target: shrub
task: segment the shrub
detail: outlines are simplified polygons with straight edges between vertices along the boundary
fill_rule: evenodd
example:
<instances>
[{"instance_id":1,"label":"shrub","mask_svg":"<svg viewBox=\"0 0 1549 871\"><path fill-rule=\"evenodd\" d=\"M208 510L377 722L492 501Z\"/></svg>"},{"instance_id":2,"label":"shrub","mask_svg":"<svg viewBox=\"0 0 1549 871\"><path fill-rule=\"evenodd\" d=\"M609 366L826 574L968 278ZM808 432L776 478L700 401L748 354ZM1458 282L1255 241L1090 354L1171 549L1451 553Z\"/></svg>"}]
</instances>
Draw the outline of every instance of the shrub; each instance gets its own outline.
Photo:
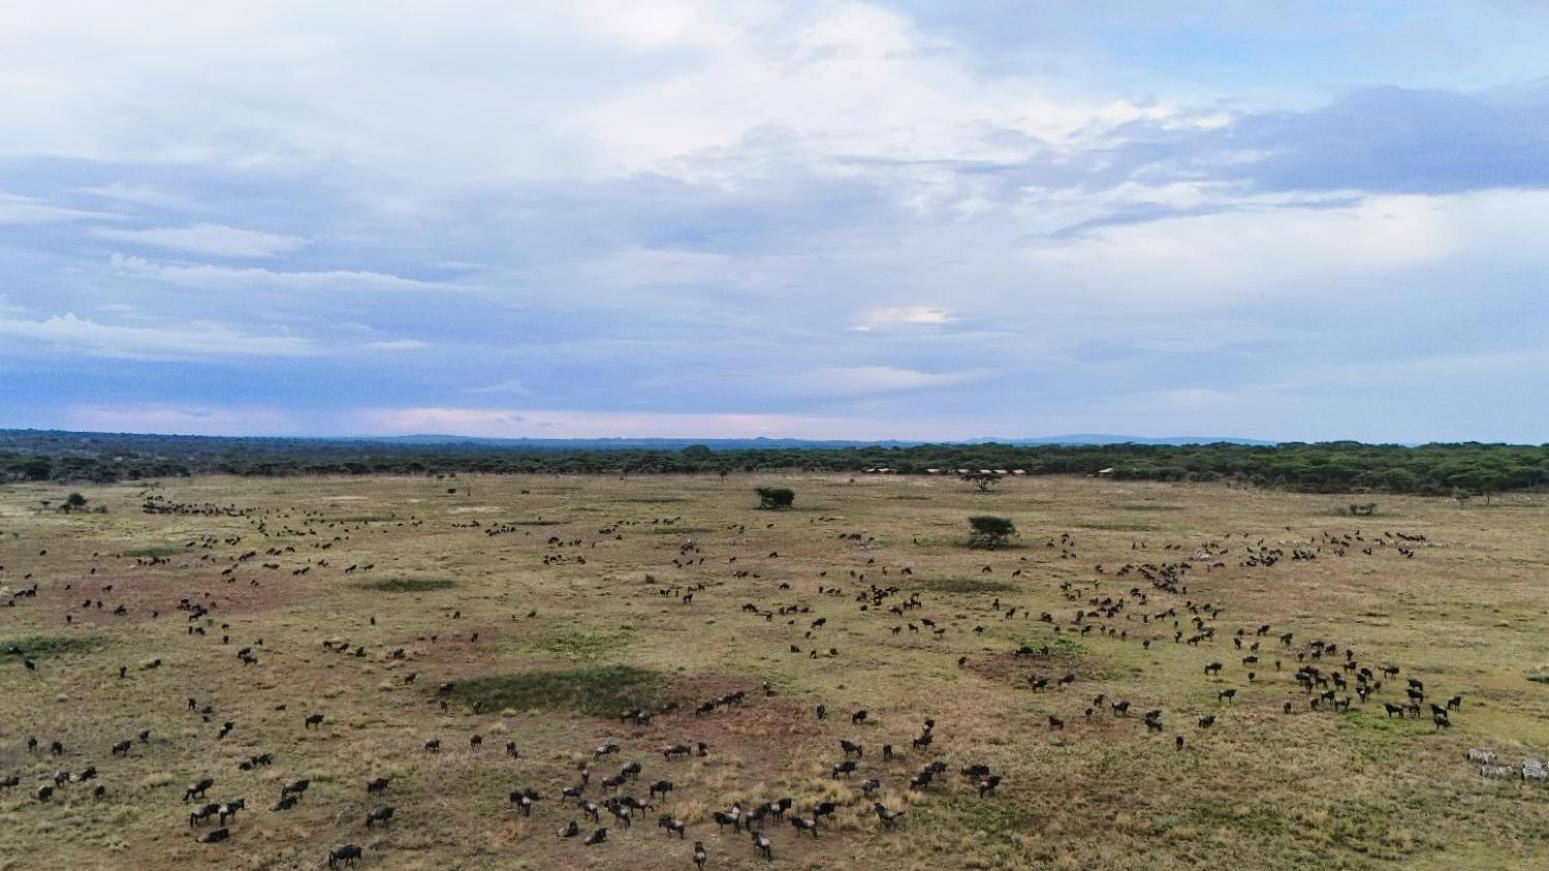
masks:
<instances>
[{"instance_id":1,"label":"shrub","mask_svg":"<svg viewBox=\"0 0 1549 871\"><path fill-rule=\"evenodd\" d=\"M791 508L794 502L795 492L788 488L760 487L755 489L760 499L759 508L769 510L781 510Z\"/></svg>"}]
</instances>

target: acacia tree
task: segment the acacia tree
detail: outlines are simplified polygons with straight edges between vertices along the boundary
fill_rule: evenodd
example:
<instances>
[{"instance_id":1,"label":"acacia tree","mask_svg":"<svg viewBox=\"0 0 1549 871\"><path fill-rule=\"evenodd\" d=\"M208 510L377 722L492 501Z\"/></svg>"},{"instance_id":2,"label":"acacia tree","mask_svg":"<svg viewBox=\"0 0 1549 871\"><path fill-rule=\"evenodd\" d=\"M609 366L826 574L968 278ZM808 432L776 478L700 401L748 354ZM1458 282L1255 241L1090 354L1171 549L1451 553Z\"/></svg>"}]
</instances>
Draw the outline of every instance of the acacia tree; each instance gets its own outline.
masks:
<instances>
[{"instance_id":1,"label":"acacia tree","mask_svg":"<svg viewBox=\"0 0 1549 871\"><path fill-rule=\"evenodd\" d=\"M1000 476L992 472L980 470L976 471L964 472L959 476L961 480L975 485L981 493L987 492L994 486L1000 482Z\"/></svg>"},{"instance_id":2,"label":"acacia tree","mask_svg":"<svg viewBox=\"0 0 1549 871\"><path fill-rule=\"evenodd\" d=\"M760 499L759 508L769 510L781 510L791 508L794 502L794 491L788 488L759 487L755 489Z\"/></svg>"},{"instance_id":3,"label":"acacia tree","mask_svg":"<svg viewBox=\"0 0 1549 871\"><path fill-rule=\"evenodd\" d=\"M997 549L1006 545L1009 539L1018 535L1013 522L1009 518L986 515L978 515L967 518L972 531L968 542L970 547L986 549Z\"/></svg>"},{"instance_id":4,"label":"acacia tree","mask_svg":"<svg viewBox=\"0 0 1549 871\"><path fill-rule=\"evenodd\" d=\"M84 507L87 503L88 499L78 492L71 492L68 496L64 504L64 510L69 511L77 510Z\"/></svg>"}]
</instances>

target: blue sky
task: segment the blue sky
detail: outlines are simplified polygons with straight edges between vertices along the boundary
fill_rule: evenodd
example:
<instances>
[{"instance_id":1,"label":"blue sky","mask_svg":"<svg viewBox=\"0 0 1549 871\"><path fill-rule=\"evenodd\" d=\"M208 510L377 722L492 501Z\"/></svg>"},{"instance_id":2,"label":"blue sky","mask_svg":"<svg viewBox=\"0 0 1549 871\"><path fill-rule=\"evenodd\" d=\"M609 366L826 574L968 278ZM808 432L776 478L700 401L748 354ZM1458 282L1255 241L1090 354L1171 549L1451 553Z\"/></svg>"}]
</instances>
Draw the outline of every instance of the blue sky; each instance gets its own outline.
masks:
<instances>
[{"instance_id":1,"label":"blue sky","mask_svg":"<svg viewBox=\"0 0 1549 871\"><path fill-rule=\"evenodd\" d=\"M0 15L0 426L223 434L386 434L440 432L501 436L956 438L1086 432L1305 439L1549 441L1549 123L1549 5L1525 0L1314 2L1151 0L882 2L263 3L62 2L8 4Z\"/></svg>"}]
</instances>

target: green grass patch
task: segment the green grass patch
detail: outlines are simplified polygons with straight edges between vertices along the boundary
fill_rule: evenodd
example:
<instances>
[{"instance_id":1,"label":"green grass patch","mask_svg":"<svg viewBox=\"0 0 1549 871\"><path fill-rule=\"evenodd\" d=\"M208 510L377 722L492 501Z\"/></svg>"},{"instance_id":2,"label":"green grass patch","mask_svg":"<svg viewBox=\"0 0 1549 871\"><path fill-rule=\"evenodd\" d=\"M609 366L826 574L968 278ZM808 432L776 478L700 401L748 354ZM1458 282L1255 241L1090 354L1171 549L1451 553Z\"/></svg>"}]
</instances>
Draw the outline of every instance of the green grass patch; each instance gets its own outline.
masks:
<instances>
[{"instance_id":1,"label":"green grass patch","mask_svg":"<svg viewBox=\"0 0 1549 871\"><path fill-rule=\"evenodd\" d=\"M167 557L185 552L185 547L174 545L164 544L162 545L149 545L122 551L120 556L135 558L156 558Z\"/></svg>"},{"instance_id":2,"label":"green grass patch","mask_svg":"<svg viewBox=\"0 0 1549 871\"><path fill-rule=\"evenodd\" d=\"M983 594L1015 591L1015 587L1007 582L960 578L954 579L936 579L920 582L920 588L927 591L946 594Z\"/></svg>"},{"instance_id":3,"label":"green grass patch","mask_svg":"<svg viewBox=\"0 0 1549 871\"><path fill-rule=\"evenodd\" d=\"M635 708L656 709L671 698L670 683L662 673L621 665L610 665L553 671L531 671L486 677L457 684L453 692L454 696L470 706L478 702L486 712L504 709L572 711L600 717L616 718L624 711Z\"/></svg>"},{"instance_id":4,"label":"green grass patch","mask_svg":"<svg viewBox=\"0 0 1549 871\"><path fill-rule=\"evenodd\" d=\"M1114 506L1117 510L1143 512L1161 512L1184 511L1186 506L1160 503L1122 503Z\"/></svg>"},{"instance_id":5,"label":"green grass patch","mask_svg":"<svg viewBox=\"0 0 1549 871\"><path fill-rule=\"evenodd\" d=\"M1078 528L1103 531L1136 532L1145 532L1158 531L1159 527L1153 524L1134 522L1083 521L1072 524Z\"/></svg>"},{"instance_id":6,"label":"green grass patch","mask_svg":"<svg viewBox=\"0 0 1549 871\"><path fill-rule=\"evenodd\" d=\"M98 636L56 636L35 635L0 639L0 660L17 657L12 648L19 648L21 657L35 660L62 655L87 653L103 645L105 640Z\"/></svg>"},{"instance_id":7,"label":"green grass patch","mask_svg":"<svg viewBox=\"0 0 1549 871\"><path fill-rule=\"evenodd\" d=\"M442 578L392 578L363 582L355 585L361 589L377 592L394 593L413 593L428 592L449 589L457 585L455 581Z\"/></svg>"},{"instance_id":8,"label":"green grass patch","mask_svg":"<svg viewBox=\"0 0 1549 871\"><path fill-rule=\"evenodd\" d=\"M1236 834L1262 838L1274 838L1287 834L1292 830L1289 821L1274 807L1260 803L1245 803L1212 802L1189 809L1188 815L1189 823L1203 827L1232 829Z\"/></svg>"},{"instance_id":9,"label":"green grass patch","mask_svg":"<svg viewBox=\"0 0 1549 871\"><path fill-rule=\"evenodd\" d=\"M982 800L967 795L950 795L921 809L921 818L928 825L954 831L964 831L992 837L1005 837L1022 830L1028 826L1030 818L1027 812L1015 806Z\"/></svg>"},{"instance_id":10,"label":"green grass patch","mask_svg":"<svg viewBox=\"0 0 1549 871\"><path fill-rule=\"evenodd\" d=\"M548 653L574 660L595 660L620 651L633 639L634 634L626 631L608 632L575 631L561 635L529 641L523 646L528 650Z\"/></svg>"},{"instance_id":11,"label":"green grass patch","mask_svg":"<svg viewBox=\"0 0 1549 871\"><path fill-rule=\"evenodd\" d=\"M1080 641L1062 636L1056 636L1052 638L1044 637L1022 641L1021 644L1037 650L1047 647L1051 656L1064 655L1071 656L1088 654L1091 650Z\"/></svg>"}]
</instances>

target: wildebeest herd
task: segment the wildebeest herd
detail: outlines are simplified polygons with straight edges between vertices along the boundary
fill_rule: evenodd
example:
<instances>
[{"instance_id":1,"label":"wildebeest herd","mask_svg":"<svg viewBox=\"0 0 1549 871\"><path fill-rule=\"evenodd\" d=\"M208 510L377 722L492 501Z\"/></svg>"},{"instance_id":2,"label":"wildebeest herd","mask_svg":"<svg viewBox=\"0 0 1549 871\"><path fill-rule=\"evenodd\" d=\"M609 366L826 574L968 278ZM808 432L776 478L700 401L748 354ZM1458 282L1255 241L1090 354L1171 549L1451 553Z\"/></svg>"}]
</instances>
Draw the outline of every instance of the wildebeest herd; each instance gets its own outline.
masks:
<instances>
[{"instance_id":1,"label":"wildebeest herd","mask_svg":"<svg viewBox=\"0 0 1549 871\"><path fill-rule=\"evenodd\" d=\"M94 493L115 508L104 518L14 512L5 518L0 635L8 706L0 753L3 822L40 849L59 836L49 818L110 835L116 806L130 822L120 854L228 866L252 860L304 867L411 863L451 828L474 828L500 847L460 842L448 863L482 864L510 849L565 866L722 867L788 862L820 868L895 856L937 867L1038 865L1061 859L1044 830L1074 799L1059 778L1094 779L1092 753L1127 752L1182 777L1282 734L1313 742L1404 741L1387 763L1435 778L1440 757L1495 796L1542 815L1543 748L1502 731L1499 688L1426 649L1451 637L1393 646L1376 606L1309 613L1283 593L1316 580L1381 577L1376 598L1467 543L1452 532L1365 516L1275 528L1254 519L1168 530L1141 523L1026 523L1014 548L972 551L943 527L966 512L926 501L893 518L886 488L812 479L842 510L754 511L744 485L695 480L708 505L661 495L672 482L620 483L591 502L570 483L545 498L546 480L480 479L474 489L500 492L475 501L464 482L317 483L355 498L328 503L297 483L278 495L218 480ZM616 659L640 667L643 685L608 695L614 710L578 700ZM541 688L501 694L499 677L531 670L582 686L554 704ZM1017 493L969 494L933 481L943 501L1018 513ZM1008 853L975 844L977 830L1020 837ZM1115 837L1140 836L1115 795ZM1138 498L1093 481L1108 503ZM249 498L207 498L218 482ZM1177 499L1162 485L1146 485L1150 498ZM945 827L956 846L930 845Z\"/></svg>"}]
</instances>

